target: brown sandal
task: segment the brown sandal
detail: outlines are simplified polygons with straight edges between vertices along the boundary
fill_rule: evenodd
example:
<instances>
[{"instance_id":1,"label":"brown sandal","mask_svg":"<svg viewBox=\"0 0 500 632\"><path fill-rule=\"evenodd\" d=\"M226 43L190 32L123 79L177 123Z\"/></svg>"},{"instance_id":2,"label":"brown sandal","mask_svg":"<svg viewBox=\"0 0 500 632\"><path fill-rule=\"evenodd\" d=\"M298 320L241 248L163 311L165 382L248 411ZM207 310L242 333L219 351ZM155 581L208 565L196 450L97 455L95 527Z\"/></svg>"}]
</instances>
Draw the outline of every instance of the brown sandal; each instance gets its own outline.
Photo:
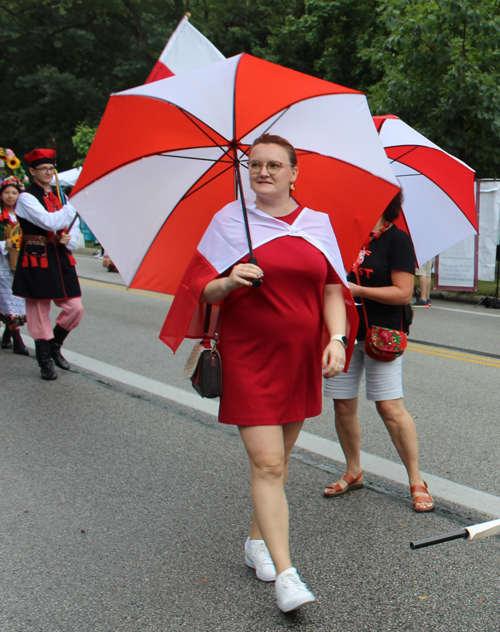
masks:
<instances>
[{"instance_id":1,"label":"brown sandal","mask_svg":"<svg viewBox=\"0 0 500 632\"><path fill-rule=\"evenodd\" d=\"M414 511L419 513L424 512L428 512L434 510L435 504L432 498L428 492L427 483L423 480L424 486L420 485L415 485L411 486L410 490L413 498L413 507ZM431 507L421 508L417 508L416 505L420 503L431 503ZM421 495L414 496L412 495L416 493L420 493Z\"/></svg>"},{"instance_id":2,"label":"brown sandal","mask_svg":"<svg viewBox=\"0 0 500 632\"><path fill-rule=\"evenodd\" d=\"M362 480L363 472L359 472L361 473L355 478L347 472L342 476L340 480L344 480L349 484L345 488L341 486L339 482L328 485L324 491L324 497L334 497L342 495L350 491L363 488L364 484Z\"/></svg>"}]
</instances>

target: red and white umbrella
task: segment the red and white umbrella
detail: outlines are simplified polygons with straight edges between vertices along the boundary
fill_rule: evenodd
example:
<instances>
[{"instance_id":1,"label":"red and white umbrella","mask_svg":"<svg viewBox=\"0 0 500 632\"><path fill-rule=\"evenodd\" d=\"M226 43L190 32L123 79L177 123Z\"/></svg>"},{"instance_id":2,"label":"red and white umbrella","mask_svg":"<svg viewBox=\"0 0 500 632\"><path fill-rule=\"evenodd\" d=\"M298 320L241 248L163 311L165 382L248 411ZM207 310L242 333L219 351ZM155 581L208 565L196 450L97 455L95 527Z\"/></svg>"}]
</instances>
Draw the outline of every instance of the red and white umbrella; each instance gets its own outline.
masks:
<instances>
[{"instance_id":1,"label":"red and white umbrella","mask_svg":"<svg viewBox=\"0 0 500 632\"><path fill-rule=\"evenodd\" d=\"M447 153L393 114L373 117L377 129L394 173L398 180L404 193L403 211L407 229L412 239L419 266L453 245L478 232L474 188L475 172L463 162Z\"/></svg>"},{"instance_id":2,"label":"red and white umbrella","mask_svg":"<svg viewBox=\"0 0 500 632\"><path fill-rule=\"evenodd\" d=\"M236 175L241 162L245 197L253 201L245 168L246 153L253 140L265 132L284 136L297 148L299 173L294 196L300 204L329 214L338 239L345 266L349 269L367 235L399 188L374 127L365 96L359 92L281 67L245 53L195 71L141 86L112 95L72 196L72 202L110 256L129 286L173 294L212 216L226 204L238 198Z\"/></svg>"}]
</instances>

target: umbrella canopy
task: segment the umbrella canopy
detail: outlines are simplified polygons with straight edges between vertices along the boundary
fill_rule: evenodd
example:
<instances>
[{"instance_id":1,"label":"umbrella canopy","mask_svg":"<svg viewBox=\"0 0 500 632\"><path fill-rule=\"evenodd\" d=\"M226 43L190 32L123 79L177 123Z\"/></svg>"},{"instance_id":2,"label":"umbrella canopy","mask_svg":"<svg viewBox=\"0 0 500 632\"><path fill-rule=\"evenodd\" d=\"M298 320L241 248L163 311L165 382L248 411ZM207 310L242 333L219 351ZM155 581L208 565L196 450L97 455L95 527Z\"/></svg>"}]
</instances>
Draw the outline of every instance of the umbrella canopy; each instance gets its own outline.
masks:
<instances>
[{"instance_id":1,"label":"umbrella canopy","mask_svg":"<svg viewBox=\"0 0 500 632\"><path fill-rule=\"evenodd\" d=\"M298 202L315 210L329 213L340 245L346 268L350 267L367 235L399 188L385 155L372 122L365 96L361 93L243 54L207 67L112 95L72 196L74 205L111 257L128 285L173 294L212 216L226 204L238 198L235 168L241 160L245 198L253 200L245 167L246 153L253 140L265 132L284 136L298 149L299 175L294 196Z\"/></svg>"},{"instance_id":2,"label":"umbrella canopy","mask_svg":"<svg viewBox=\"0 0 500 632\"><path fill-rule=\"evenodd\" d=\"M475 172L464 163L446 152L394 115L374 116L373 119L394 173L399 181L404 193L403 212L407 230L412 238L418 263L421 265L453 245L478 232L474 188Z\"/></svg>"}]
</instances>

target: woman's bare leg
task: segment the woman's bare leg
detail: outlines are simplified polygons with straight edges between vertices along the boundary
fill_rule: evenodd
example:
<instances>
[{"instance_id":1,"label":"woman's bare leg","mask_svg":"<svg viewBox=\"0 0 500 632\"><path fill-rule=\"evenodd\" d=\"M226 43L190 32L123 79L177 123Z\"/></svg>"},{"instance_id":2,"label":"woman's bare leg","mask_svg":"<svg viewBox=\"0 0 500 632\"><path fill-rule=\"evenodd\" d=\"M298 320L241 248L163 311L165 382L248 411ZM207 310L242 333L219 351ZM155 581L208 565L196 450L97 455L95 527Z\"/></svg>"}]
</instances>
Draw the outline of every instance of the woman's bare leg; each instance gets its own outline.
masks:
<instances>
[{"instance_id":1,"label":"woman's bare leg","mask_svg":"<svg viewBox=\"0 0 500 632\"><path fill-rule=\"evenodd\" d=\"M303 422L297 422L280 426L240 426L239 428L249 459L252 472L251 478L253 509L250 539L264 539L271 555L278 574L292 566L290 558L288 537L289 529L288 507L284 490L288 468L288 462L291 450L300 432Z\"/></svg>"},{"instance_id":2,"label":"woman's bare leg","mask_svg":"<svg viewBox=\"0 0 500 632\"><path fill-rule=\"evenodd\" d=\"M423 484L423 480L419 469L418 460L418 441L417 434L414 422L411 416L407 411L404 406L402 398L398 399L382 401L376 402L377 410L384 422L390 434L392 440L407 470L410 486ZM431 503L417 503L417 508L425 508L431 506Z\"/></svg>"},{"instance_id":3,"label":"woman's bare leg","mask_svg":"<svg viewBox=\"0 0 500 632\"><path fill-rule=\"evenodd\" d=\"M358 397L351 399L338 399L334 400L335 417L335 422L338 438L346 459L346 471L354 478L358 476L361 471L360 456L361 430L357 412L358 406ZM338 484L345 489L349 484L343 479L339 479Z\"/></svg>"}]
</instances>

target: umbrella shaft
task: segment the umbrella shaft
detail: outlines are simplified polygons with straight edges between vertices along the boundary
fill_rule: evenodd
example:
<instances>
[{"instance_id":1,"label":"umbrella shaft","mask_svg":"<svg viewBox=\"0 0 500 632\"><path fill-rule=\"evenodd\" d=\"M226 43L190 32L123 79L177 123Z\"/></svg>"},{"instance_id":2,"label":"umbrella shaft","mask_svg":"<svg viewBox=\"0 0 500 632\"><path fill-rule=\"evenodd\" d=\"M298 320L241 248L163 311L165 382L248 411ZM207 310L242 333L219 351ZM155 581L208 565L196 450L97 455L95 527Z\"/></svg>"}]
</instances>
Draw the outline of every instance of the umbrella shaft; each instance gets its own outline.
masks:
<instances>
[{"instance_id":1,"label":"umbrella shaft","mask_svg":"<svg viewBox=\"0 0 500 632\"><path fill-rule=\"evenodd\" d=\"M464 529L457 532L450 533L432 537L416 541L410 543L410 548L413 550L457 539L467 539L469 535L466 529Z\"/></svg>"},{"instance_id":2,"label":"umbrella shaft","mask_svg":"<svg viewBox=\"0 0 500 632\"><path fill-rule=\"evenodd\" d=\"M251 239L250 231L244 194L241 177L239 162L236 151L236 147L233 148L234 158L234 163L238 189L241 203L245 226L246 233L249 249L249 263L257 265L257 261L254 256ZM251 280L253 288L257 288L261 286L262 280L257 278Z\"/></svg>"}]
</instances>

